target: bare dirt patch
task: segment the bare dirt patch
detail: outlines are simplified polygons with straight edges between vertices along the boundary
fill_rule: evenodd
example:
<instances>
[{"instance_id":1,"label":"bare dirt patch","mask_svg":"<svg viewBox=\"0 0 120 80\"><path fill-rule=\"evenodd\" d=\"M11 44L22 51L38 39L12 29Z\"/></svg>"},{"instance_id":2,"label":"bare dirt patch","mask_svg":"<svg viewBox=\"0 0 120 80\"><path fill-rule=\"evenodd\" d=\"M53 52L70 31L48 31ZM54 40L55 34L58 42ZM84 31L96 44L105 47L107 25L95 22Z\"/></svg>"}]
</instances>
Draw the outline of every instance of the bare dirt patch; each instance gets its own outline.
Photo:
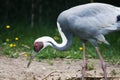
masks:
<instances>
[{"instance_id":1,"label":"bare dirt patch","mask_svg":"<svg viewBox=\"0 0 120 80\"><path fill-rule=\"evenodd\" d=\"M1 56L0 59L0 80L81 80L81 76L82 60L65 59L55 59L50 61L46 60L40 61L42 62L33 61L28 69L27 66L26 68L28 62L29 61L25 59L27 58L22 58L20 57L15 59L13 58L9 58ZM94 69L90 70L87 70L86 75L86 80L104 80L103 77L103 72L101 68L101 66L99 60L94 59L90 59L89 61L88 59L88 64L90 63L94 63ZM120 80L120 66L116 65L113 65L109 63L107 63L107 69L109 80Z\"/></svg>"}]
</instances>

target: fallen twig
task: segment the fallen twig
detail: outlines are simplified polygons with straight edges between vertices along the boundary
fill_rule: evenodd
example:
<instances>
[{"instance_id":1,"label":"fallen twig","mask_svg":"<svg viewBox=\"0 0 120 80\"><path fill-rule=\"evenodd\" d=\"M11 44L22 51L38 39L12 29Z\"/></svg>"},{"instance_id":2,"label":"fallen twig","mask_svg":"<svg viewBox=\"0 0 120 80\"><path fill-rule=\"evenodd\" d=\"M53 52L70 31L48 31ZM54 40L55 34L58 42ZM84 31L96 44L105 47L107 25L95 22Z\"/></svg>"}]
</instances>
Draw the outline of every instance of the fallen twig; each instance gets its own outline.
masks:
<instances>
[{"instance_id":1,"label":"fallen twig","mask_svg":"<svg viewBox=\"0 0 120 80\"><path fill-rule=\"evenodd\" d=\"M50 76L52 74L56 72L57 72L59 71L55 71L51 72L42 79L43 80L44 80Z\"/></svg>"}]
</instances>

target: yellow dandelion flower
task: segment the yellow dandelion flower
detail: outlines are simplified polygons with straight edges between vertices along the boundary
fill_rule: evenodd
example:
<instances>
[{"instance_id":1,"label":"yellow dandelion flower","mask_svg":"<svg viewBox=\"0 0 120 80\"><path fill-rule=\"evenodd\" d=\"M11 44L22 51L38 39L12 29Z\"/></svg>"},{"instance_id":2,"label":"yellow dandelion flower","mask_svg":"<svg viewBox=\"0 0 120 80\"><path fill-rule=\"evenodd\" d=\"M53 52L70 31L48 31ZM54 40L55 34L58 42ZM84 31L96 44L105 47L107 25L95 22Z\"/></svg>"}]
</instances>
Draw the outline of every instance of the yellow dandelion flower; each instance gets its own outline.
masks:
<instances>
[{"instance_id":1,"label":"yellow dandelion flower","mask_svg":"<svg viewBox=\"0 0 120 80\"><path fill-rule=\"evenodd\" d=\"M6 42L9 42L11 40L8 38L6 38Z\"/></svg>"},{"instance_id":2,"label":"yellow dandelion flower","mask_svg":"<svg viewBox=\"0 0 120 80\"><path fill-rule=\"evenodd\" d=\"M59 40L59 37L57 36L52 37L56 40Z\"/></svg>"},{"instance_id":3,"label":"yellow dandelion flower","mask_svg":"<svg viewBox=\"0 0 120 80\"><path fill-rule=\"evenodd\" d=\"M28 57L28 55L26 54L24 54L24 57Z\"/></svg>"},{"instance_id":4,"label":"yellow dandelion flower","mask_svg":"<svg viewBox=\"0 0 120 80\"><path fill-rule=\"evenodd\" d=\"M79 50L82 51L83 49L84 48L80 47Z\"/></svg>"},{"instance_id":5,"label":"yellow dandelion flower","mask_svg":"<svg viewBox=\"0 0 120 80\"><path fill-rule=\"evenodd\" d=\"M17 37L15 37L15 40L18 41L20 39Z\"/></svg>"},{"instance_id":6,"label":"yellow dandelion flower","mask_svg":"<svg viewBox=\"0 0 120 80\"><path fill-rule=\"evenodd\" d=\"M16 47L16 44L13 44L13 47Z\"/></svg>"},{"instance_id":7,"label":"yellow dandelion flower","mask_svg":"<svg viewBox=\"0 0 120 80\"><path fill-rule=\"evenodd\" d=\"M6 28L9 29L10 27L10 25L7 25Z\"/></svg>"},{"instance_id":8,"label":"yellow dandelion flower","mask_svg":"<svg viewBox=\"0 0 120 80\"><path fill-rule=\"evenodd\" d=\"M13 47L13 46L12 42L10 45L9 43L9 47Z\"/></svg>"}]
</instances>

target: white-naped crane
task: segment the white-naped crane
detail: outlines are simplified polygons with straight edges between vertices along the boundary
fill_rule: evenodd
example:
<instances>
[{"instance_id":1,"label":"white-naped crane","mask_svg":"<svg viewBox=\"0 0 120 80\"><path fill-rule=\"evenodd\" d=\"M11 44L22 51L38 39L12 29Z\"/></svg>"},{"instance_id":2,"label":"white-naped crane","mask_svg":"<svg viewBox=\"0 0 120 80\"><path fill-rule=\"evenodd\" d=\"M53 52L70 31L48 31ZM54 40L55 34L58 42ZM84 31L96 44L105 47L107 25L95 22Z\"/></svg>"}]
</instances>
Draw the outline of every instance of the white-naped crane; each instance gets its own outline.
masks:
<instances>
[{"instance_id":1,"label":"white-naped crane","mask_svg":"<svg viewBox=\"0 0 120 80\"><path fill-rule=\"evenodd\" d=\"M87 4L76 6L64 11L58 16L57 20L57 24L58 30L60 34L62 39L62 43L60 44L59 44L52 38L48 36L44 36L39 38L35 40L34 45L34 53L32 53L30 60L28 64L28 68L30 64L32 59L38 54L36 53L48 46L51 46L57 50L63 51L68 49L70 47L72 40L73 36L76 36L81 40L83 49L82 55L83 55L82 75L82 80L84 80L84 77L86 69L86 65L85 48L85 44L87 41L91 43L94 46L99 57L101 62L101 66L103 70L104 74L104 76L105 80L107 80L107 77L106 64L99 50L98 46L98 42L102 42L106 44L109 44L106 40L104 36L104 35L108 34L108 33L113 31L120 30L120 12L120 8L109 4L101 3L89 3Z\"/></svg>"}]
</instances>

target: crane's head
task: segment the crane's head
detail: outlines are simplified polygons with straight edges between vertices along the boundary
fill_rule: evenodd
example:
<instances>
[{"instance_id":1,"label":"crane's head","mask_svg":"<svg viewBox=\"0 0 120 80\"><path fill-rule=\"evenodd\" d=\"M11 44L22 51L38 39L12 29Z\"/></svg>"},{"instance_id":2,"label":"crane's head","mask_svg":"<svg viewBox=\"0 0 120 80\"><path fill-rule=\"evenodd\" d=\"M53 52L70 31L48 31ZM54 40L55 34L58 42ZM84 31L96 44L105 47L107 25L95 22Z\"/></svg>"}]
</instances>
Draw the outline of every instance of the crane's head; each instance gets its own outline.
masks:
<instances>
[{"instance_id":1,"label":"crane's head","mask_svg":"<svg viewBox=\"0 0 120 80\"><path fill-rule=\"evenodd\" d=\"M46 37L41 37L35 40L33 47L34 47L34 51L32 53L30 57L30 59L27 66L28 68L29 66L30 65L33 58L36 57L37 53L42 50L46 47L50 45L51 47L51 43L49 41L52 39L50 37L44 36Z\"/></svg>"},{"instance_id":2,"label":"crane's head","mask_svg":"<svg viewBox=\"0 0 120 80\"><path fill-rule=\"evenodd\" d=\"M44 44L41 40L41 42L35 42L34 45L34 50L35 52L39 52L44 46Z\"/></svg>"},{"instance_id":3,"label":"crane's head","mask_svg":"<svg viewBox=\"0 0 120 80\"><path fill-rule=\"evenodd\" d=\"M34 43L34 51L37 52L41 51L42 50L46 47L48 46L52 46L50 42L51 42L52 38L48 36L43 36L45 37L41 37L35 40Z\"/></svg>"}]
</instances>

